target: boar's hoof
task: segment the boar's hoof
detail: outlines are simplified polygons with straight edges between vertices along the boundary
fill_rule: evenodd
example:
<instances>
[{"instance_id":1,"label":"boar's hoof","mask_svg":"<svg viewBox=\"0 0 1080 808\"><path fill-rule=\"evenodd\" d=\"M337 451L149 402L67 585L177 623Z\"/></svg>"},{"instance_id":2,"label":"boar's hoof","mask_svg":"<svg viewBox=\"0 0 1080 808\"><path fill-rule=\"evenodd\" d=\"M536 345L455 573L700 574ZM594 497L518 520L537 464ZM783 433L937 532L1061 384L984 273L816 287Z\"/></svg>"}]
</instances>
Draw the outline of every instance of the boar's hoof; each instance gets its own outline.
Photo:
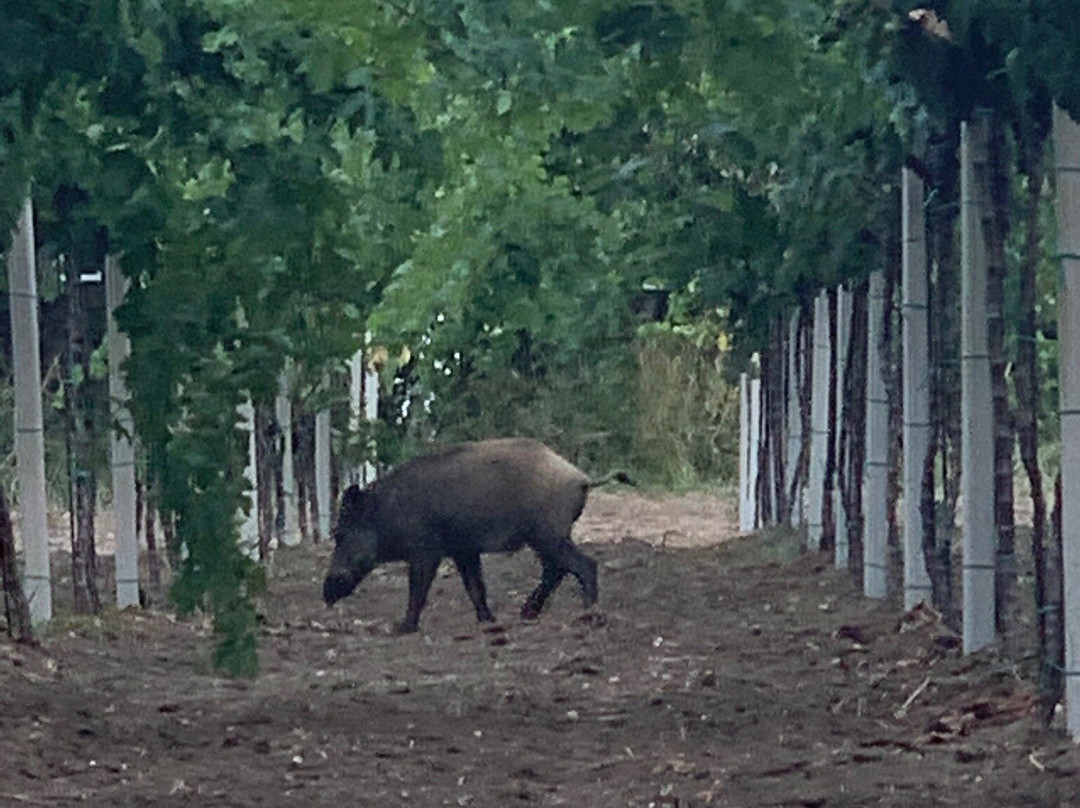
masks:
<instances>
[{"instance_id":1,"label":"boar's hoof","mask_svg":"<svg viewBox=\"0 0 1080 808\"><path fill-rule=\"evenodd\" d=\"M520 613L523 620L535 620L539 618L541 607L531 602L526 602L523 606Z\"/></svg>"},{"instance_id":2,"label":"boar's hoof","mask_svg":"<svg viewBox=\"0 0 1080 808\"><path fill-rule=\"evenodd\" d=\"M392 634L400 636L415 633L418 631L418 622L412 621L406 619L394 625Z\"/></svg>"}]
</instances>

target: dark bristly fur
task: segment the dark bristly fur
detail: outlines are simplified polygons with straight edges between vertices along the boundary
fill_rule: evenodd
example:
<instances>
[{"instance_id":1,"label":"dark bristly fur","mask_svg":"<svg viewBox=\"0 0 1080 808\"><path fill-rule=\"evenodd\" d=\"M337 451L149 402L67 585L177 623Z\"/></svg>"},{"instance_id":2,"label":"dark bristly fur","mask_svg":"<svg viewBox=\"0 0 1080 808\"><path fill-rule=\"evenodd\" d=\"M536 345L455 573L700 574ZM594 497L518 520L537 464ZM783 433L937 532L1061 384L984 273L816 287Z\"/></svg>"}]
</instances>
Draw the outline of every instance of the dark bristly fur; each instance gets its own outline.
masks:
<instances>
[{"instance_id":1,"label":"dark bristly fur","mask_svg":"<svg viewBox=\"0 0 1080 808\"><path fill-rule=\"evenodd\" d=\"M453 558L480 621L491 621L481 567L481 554L491 552L513 552L528 544L542 563L541 581L522 606L522 616L530 620L539 614L546 600L568 572L580 581L586 607L597 601L597 562L579 551L571 540L571 529L585 505L588 490L593 484L582 471L536 440L510 438L458 444L405 463L364 490L354 485L344 492L334 537L336 545L322 593L328 606L347 596L378 563L405 560L409 569L409 593L407 613L399 629L403 632L415 632L434 576L442 557ZM611 478L629 482L623 473Z\"/></svg>"}]
</instances>

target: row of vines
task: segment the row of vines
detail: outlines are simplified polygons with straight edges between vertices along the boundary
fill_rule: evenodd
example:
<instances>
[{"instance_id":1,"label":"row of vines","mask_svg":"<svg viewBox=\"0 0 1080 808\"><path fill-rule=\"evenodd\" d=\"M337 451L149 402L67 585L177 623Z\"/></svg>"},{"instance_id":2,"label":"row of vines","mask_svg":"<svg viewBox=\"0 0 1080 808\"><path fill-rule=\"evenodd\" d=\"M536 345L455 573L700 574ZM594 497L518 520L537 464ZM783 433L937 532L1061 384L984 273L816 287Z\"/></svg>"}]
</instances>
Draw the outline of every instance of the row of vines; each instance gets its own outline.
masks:
<instances>
[{"instance_id":1,"label":"row of vines","mask_svg":"<svg viewBox=\"0 0 1080 808\"><path fill-rule=\"evenodd\" d=\"M931 288L934 509L955 507L958 459L957 246L959 127L981 109L990 115L991 264L1001 273L1001 346L994 368L1016 367L1008 403L1026 464L1055 404L1044 380L1055 379L1057 353L1045 327L1054 304L1046 145L1052 105L1079 116L1077 22L1068 2L881 2L871 0L600 2L328 0L18 1L0 9L0 233L11 233L28 197L35 208L41 316L93 324L94 295L73 282L114 258L131 285L116 320L132 344L125 368L146 493L162 516L178 569L172 595L182 610L209 610L220 634L218 662L235 674L255 671L253 594L261 573L236 542L247 497L244 402L271 411L286 366L299 424L345 400L342 367L357 350L384 345L379 418L363 435L337 424L342 469L363 463L373 442L390 465L422 443L515 431L539 436L591 469L634 464L667 484L717 477L734 464L733 427L706 378L724 347L729 381L760 355L772 478L767 515L785 522L799 505L793 480L810 477L809 454L779 426L793 407L808 434L810 410L791 390L809 390L812 362L788 368L791 341L809 344L809 306L820 289L852 291L851 345L865 342L870 271L884 269L883 299L892 306L899 278L899 178L905 165L924 181ZM67 356L45 386L69 407L69 432L86 437L84 471L109 430L94 327L83 327L83 353L42 340L43 357ZM859 406L837 404L846 414L842 460L822 479L850 501L858 497ZM648 411L639 402L665 385L695 387L686 402ZM852 350L837 401L858 401L865 364ZM894 360L881 378L890 403L901 400ZM952 536L946 526L932 541L940 556ZM888 315L883 343L899 346Z\"/></svg>"}]
</instances>

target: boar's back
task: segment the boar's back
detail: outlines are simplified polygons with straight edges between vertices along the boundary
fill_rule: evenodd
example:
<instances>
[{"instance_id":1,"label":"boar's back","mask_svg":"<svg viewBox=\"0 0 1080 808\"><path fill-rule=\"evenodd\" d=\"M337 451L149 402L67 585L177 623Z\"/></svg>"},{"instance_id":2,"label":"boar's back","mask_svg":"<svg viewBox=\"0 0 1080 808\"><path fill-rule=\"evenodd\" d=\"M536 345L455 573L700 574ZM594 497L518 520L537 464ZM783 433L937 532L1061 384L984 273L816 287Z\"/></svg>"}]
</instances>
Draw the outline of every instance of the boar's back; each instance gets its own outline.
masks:
<instances>
[{"instance_id":1,"label":"boar's back","mask_svg":"<svg viewBox=\"0 0 1080 808\"><path fill-rule=\"evenodd\" d=\"M511 438L459 444L407 462L374 484L373 492L376 498L381 529L392 542L435 541L452 546L442 548L449 553L472 549L484 552L515 550L525 542L568 538L571 526L584 509L589 482L585 473L536 440Z\"/></svg>"}]
</instances>

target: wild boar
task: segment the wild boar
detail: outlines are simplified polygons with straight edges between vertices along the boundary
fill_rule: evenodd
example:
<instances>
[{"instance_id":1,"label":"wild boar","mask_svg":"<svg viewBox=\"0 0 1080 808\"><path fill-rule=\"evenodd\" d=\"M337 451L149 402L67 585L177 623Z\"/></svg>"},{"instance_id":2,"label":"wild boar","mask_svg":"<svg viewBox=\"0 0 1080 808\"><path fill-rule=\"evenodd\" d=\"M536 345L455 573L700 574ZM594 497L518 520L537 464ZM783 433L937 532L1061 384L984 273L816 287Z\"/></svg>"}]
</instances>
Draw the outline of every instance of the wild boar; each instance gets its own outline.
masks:
<instances>
[{"instance_id":1,"label":"wild boar","mask_svg":"<svg viewBox=\"0 0 1080 808\"><path fill-rule=\"evenodd\" d=\"M439 563L445 556L454 560L479 621L495 620L487 604L480 554L491 552L513 552L528 544L542 562L542 579L521 608L522 617L533 620L568 572L579 580L586 608L597 602L597 562L577 549L571 540L571 528L584 509L591 480L579 469L537 440L510 438L458 444L406 462L366 488L351 486L344 491L333 537L335 545L322 593L328 607L349 594L378 563L406 561L409 584L407 612L398 629L401 633L415 632Z\"/></svg>"}]
</instances>

